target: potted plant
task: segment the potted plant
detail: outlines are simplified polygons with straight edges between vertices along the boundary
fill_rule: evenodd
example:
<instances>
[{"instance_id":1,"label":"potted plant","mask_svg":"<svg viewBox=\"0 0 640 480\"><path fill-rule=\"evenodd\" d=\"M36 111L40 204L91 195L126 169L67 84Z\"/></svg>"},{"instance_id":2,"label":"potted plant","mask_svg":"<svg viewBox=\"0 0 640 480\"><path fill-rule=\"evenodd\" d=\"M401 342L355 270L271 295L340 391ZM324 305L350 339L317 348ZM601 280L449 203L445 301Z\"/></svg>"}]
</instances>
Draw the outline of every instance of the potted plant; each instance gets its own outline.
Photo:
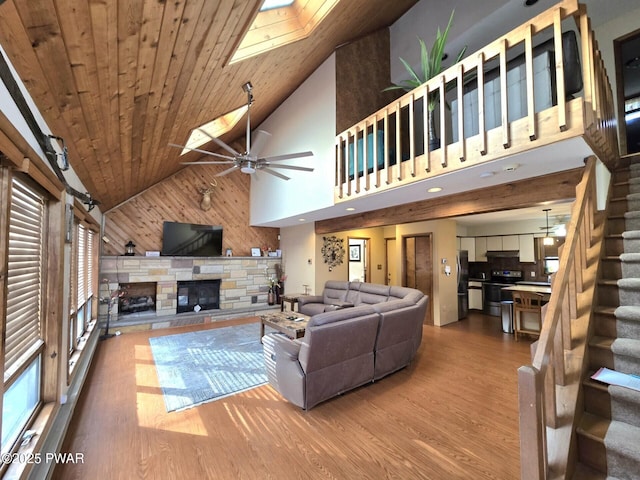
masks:
<instances>
[{"instance_id":1,"label":"potted plant","mask_svg":"<svg viewBox=\"0 0 640 480\"><path fill-rule=\"evenodd\" d=\"M421 56L421 72L416 72L408 62L401 57L400 60L410 76L409 79L386 88L385 91L394 90L403 90L407 92L412 90L425 83L442 72L442 61L446 58L445 53L445 49L448 36L454 15L454 11L452 11L449 21L445 30L441 32L440 28L437 29L436 38L430 51L423 39L417 38L420 44ZM435 130L435 116L434 112L439 100L439 91L429 92L427 104L429 119L429 151L439 148L440 141ZM459 63L466 51L466 46L461 49L456 58L455 63Z\"/></svg>"}]
</instances>

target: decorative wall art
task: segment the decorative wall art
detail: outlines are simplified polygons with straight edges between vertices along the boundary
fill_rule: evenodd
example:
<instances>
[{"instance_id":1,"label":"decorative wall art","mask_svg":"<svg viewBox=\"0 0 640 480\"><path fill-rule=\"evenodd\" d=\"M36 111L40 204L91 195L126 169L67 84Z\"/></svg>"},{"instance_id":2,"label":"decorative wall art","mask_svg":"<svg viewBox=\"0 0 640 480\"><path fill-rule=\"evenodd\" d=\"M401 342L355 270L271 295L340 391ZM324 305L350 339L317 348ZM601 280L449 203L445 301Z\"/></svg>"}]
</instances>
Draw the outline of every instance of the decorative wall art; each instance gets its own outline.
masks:
<instances>
[{"instance_id":1,"label":"decorative wall art","mask_svg":"<svg viewBox=\"0 0 640 480\"><path fill-rule=\"evenodd\" d=\"M344 259L345 251L343 244L343 239L333 236L323 237L323 245L321 251L324 261L329 267L329 271L332 271L333 267L337 266L342 264Z\"/></svg>"}]
</instances>

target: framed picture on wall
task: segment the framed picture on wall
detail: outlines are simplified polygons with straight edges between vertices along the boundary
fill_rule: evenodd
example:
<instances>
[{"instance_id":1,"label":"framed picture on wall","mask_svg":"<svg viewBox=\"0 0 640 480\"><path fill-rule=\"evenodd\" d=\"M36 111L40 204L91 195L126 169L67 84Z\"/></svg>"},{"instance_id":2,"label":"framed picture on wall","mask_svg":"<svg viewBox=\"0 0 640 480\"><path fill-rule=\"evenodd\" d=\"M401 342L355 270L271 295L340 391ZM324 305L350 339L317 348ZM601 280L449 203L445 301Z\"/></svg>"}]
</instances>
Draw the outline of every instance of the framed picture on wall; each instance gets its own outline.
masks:
<instances>
[{"instance_id":1,"label":"framed picture on wall","mask_svg":"<svg viewBox=\"0 0 640 480\"><path fill-rule=\"evenodd\" d=\"M359 262L361 259L361 246L359 245L350 245L349 248L349 261L355 261Z\"/></svg>"}]
</instances>

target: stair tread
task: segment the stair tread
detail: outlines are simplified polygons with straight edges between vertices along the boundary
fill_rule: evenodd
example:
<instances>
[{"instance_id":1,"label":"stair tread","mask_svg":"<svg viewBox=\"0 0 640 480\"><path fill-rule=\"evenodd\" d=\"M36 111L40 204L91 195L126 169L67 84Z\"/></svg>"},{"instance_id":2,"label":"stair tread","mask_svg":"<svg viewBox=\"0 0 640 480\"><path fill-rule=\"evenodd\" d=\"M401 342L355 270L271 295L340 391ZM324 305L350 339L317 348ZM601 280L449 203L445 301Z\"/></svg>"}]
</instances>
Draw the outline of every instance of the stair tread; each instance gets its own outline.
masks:
<instances>
[{"instance_id":1,"label":"stair tread","mask_svg":"<svg viewBox=\"0 0 640 480\"><path fill-rule=\"evenodd\" d=\"M621 307L601 306L597 306L595 307L594 308L594 312L597 313L607 315L615 315L616 309Z\"/></svg>"},{"instance_id":2,"label":"stair tread","mask_svg":"<svg viewBox=\"0 0 640 480\"><path fill-rule=\"evenodd\" d=\"M587 412L585 412L581 420L577 430L579 434L585 435L593 440L603 443L608 429L611 422L610 420Z\"/></svg>"}]
</instances>

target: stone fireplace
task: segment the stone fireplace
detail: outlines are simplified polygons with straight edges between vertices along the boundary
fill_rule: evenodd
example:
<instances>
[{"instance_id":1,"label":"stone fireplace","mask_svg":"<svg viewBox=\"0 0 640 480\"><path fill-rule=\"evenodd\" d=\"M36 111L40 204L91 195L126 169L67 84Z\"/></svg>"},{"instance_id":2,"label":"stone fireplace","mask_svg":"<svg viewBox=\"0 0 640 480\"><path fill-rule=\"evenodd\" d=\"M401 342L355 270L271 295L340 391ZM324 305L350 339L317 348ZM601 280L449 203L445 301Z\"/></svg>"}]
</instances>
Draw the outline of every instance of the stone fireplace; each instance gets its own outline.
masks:
<instances>
[{"instance_id":1,"label":"stone fireplace","mask_svg":"<svg viewBox=\"0 0 640 480\"><path fill-rule=\"evenodd\" d=\"M218 307L220 314L227 310L231 315L234 310L240 311L253 308L259 308L268 304L268 277L276 275L276 265L281 263L283 259L276 257L180 257L103 256L101 260L100 272L101 284L100 295L108 297L110 292L116 291L122 286L126 286L126 292L136 292L139 285L144 285L142 294L152 297L154 304L156 317L169 316L185 311L193 312L196 305L202 306L199 301L190 306L187 299L187 310L178 310L179 296L179 283L216 280L218 284ZM112 312L115 321L123 312L120 305L115 305ZM106 306L101 306L101 316L106 319ZM155 299L151 291L151 284L155 285ZM206 291L202 298L210 298ZM205 301L207 305L216 303Z\"/></svg>"}]
</instances>

